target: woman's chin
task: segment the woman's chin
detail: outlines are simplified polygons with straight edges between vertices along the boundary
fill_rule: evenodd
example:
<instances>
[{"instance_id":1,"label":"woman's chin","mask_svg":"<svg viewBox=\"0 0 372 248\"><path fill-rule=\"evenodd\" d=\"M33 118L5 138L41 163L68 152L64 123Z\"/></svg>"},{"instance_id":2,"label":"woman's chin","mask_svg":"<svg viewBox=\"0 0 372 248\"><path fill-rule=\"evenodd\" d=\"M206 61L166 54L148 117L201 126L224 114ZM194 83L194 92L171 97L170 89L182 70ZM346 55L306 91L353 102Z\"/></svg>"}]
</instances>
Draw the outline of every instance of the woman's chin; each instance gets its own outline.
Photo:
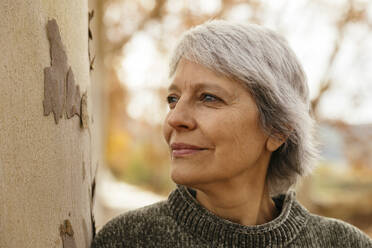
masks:
<instances>
[{"instance_id":1,"label":"woman's chin","mask_svg":"<svg viewBox=\"0 0 372 248\"><path fill-rule=\"evenodd\" d=\"M184 185L188 182L192 181L193 180L189 180L191 179L183 173L181 173L176 170L172 169L171 171L171 175L170 175L173 182L177 184Z\"/></svg>"},{"instance_id":2,"label":"woman's chin","mask_svg":"<svg viewBox=\"0 0 372 248\"><path fill-rule=\"evenodd\" d=\"M170 175L173 182L180 185L191 186L200 183L201 179L196 177L195 173L188 172L182 171L178 169L172 169L171 171L171 175Z\"/></svg>"}]
</instances>

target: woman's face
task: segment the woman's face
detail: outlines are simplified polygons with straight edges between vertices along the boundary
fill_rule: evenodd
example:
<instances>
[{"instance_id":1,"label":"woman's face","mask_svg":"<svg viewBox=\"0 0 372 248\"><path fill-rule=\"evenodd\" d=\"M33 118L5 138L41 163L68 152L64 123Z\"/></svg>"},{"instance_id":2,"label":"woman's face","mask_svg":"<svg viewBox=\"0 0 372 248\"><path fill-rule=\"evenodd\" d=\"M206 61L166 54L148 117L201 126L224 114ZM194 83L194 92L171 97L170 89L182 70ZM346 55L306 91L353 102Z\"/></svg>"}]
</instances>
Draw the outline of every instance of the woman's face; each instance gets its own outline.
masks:
<instances>
[{"instance_id":1,"label":"woman's face","mask_svg":"<svg viewBox=\"0 0 372 248\"><path fill-rule=\"evenodd\" d=\"M259 115L256 104L246 89L240 84L217 74L205 67L182 58L179 63L168 92L169 112L165 119L163 131L165 139L170 147L171 155L171 177L175 183L191 186L221 182L229 182L235 179L245 177L258 177L265 176L271 152L267 150L267 136L259 126Z\"/></svg>"}]
</instances>

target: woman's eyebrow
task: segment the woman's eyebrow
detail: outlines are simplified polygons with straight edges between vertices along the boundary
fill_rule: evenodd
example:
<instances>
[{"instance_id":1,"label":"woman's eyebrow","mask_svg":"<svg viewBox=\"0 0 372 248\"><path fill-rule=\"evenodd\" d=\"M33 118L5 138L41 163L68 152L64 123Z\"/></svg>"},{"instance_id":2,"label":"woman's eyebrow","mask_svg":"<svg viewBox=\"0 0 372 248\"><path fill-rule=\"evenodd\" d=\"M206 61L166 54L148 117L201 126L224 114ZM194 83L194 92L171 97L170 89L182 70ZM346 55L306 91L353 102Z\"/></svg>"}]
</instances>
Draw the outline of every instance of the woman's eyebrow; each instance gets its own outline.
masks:
<instances>
[{"instance_id":1,"label":"woman's eyebrow","mask_svg":"<svg viewBox=\"0 0 372 248\"><path fill-rule=\"evenodd\" d=\"M215 90L221 92L222 94L231 95L227 90L222 87L218 85L204 82L197 82L192 85L194 86L192 86L194 90L204 90L202 89L209 90ZM171 84L168 89L168 91L180 91L179 87L175 84Z\"/></svg>"},{"instance_id":2,"label":"woman's eyebrow","mask_svg":"<svg viewBox=\"0 0 372 248\"><path fill-rule=\"evenodd\" d=\"M227 95L231 95L230 94L227 90L220 86L215 84L211 84L202 82L199 83L199 82L194 85L195 90L214 90L218 91L223 94Z\"/></svg>"}]
</instances>

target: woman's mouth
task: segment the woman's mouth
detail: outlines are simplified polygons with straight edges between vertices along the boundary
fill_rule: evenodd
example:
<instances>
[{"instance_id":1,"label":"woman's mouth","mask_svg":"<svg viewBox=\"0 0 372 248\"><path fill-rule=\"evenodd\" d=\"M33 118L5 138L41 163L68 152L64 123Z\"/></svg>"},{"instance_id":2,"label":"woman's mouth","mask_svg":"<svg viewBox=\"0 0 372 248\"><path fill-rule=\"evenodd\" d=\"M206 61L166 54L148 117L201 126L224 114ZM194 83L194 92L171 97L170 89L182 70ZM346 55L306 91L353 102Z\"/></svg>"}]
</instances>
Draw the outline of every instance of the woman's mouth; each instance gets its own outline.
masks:
<instances>
[{"instance_id":1,"label":"woman's mouth","mask_svg":"<svg viewBox=\"0 0 372 248\"><path fill-rule=\"evenodd\" d=\"M203 150L189 149L179 149L177 150L172 150L172 157L181 157L183 156L193 154L201 151Z\"/></svg>"},{"instance_id":2,"label":"woman's mouth","mask_svg":"<svg viewBox=\"0 0 372 248\"><path fill-rule=\"evenodd\" d=\"M184 143L172 143L171 145L172 153L172 157L178 158L176 157L182 157L190 155L206 150L207 149L203 148L193 145Z\"/></svg>"}]
</instances>

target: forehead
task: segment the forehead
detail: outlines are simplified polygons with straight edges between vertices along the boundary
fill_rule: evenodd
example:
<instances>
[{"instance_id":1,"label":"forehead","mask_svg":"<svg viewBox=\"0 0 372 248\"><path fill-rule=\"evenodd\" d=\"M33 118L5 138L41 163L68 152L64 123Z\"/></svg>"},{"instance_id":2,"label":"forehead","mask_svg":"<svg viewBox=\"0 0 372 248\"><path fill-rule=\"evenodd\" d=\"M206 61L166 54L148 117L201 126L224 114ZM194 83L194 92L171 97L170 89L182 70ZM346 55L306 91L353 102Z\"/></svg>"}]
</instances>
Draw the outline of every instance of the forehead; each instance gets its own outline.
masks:
<instances>
[{"instance_id":1,"label":"forehead","mask_svg":"<svg viewBox=\"0 0 372 248\"><path fill-rule=\"evenodd\" d=\"M240 90L244 87L241 84L234 81L219 73L217 73L206 67L186 59L182 58L179 62L175 72L171 79L171 83L169 87L169 90L184 88L190 88L195 89L213 87L218 87L228 91L233 92Z\"/></svg>"}]
</instances>

